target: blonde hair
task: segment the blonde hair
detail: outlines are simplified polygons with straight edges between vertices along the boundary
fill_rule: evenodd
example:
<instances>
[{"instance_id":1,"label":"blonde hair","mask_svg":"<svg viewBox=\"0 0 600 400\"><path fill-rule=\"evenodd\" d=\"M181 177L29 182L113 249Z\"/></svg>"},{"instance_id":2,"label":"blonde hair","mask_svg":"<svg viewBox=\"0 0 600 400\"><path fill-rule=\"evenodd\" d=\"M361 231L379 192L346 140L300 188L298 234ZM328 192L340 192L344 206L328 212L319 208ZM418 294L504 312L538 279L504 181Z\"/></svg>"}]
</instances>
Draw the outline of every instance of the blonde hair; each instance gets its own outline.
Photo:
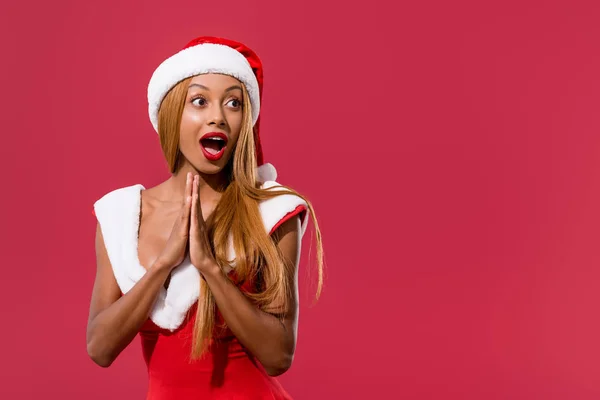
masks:
<instances>
[{"instance_id":1,"label":"blonde hair","mask_svg":"<svg viewBox=\"0 0 600 400\"><path fill-rule=\"evenodd\" d=\"M263 221L258 206L259 202L284 194L293 194L305 200L314 226L318 275L316 299L320 296L323 284L323 251L321 234L312 204L306 198L287 186L269 189L261 189L256 179L256 158L250 102L246 89L243 85L243 118L241 131L231 160L228 164L229 183L211 216L208 228L208 235L215 259L222 268L230 262L227 258L229 235L233 238L233 245L236 256L235 272L238 282L255 281L255 291L243 293L261 309L283 318L289 305L292 294L293 275L289 265L284 260L273 238L265 231ZM183 156L179 148L180 126L190 77L180 82L170 90L162 102L158 115L158 127L161 146L171 173L177 172L183 163ZM216 303L206 282L202 277L192 344L192 359L200 358L204 353L216 327Z\"/></svg>"}]
</instances>

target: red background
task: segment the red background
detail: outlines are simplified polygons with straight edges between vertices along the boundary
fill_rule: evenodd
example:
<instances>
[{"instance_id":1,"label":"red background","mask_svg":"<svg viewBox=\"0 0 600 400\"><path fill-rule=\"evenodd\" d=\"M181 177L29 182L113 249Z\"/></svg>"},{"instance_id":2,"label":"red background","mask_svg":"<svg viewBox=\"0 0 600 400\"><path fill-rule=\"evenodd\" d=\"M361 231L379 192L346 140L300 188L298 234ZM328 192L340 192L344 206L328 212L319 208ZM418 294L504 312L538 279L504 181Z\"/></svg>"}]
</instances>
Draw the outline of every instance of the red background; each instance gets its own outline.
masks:
<instances>
[{"instance_id":1,"label":"red background","mask_svg":"<svg viewBox=\"0 0 600 400\"><path fill-rule=\"evenodd\" d=\"M599 250L600 218L600 79L600 6L595 1L482 1L340 2L311 1L292 2L170 2L149 0L142 2L4 2L0 5L2 170L1 238L2 254L0 399L143 399L147 381L137 339L109 370L96 367L86 355L85 336L89 299L95 271L93 202L109 190L131 184L154 185L167 177L166 167L146 111L146 87L153 69L165 58L197 35L222 35L246 42L258 52L266 66L262 127L265 157L279 168L279 181L294 187L312 199L321 223L326 251L327 279L322 299L312 308L308 273L310 233L305 237L299 341L294 366L280 379L296 399L363 398L448 399L591 399L600 396Z\"/></svg>"}]
</instances>

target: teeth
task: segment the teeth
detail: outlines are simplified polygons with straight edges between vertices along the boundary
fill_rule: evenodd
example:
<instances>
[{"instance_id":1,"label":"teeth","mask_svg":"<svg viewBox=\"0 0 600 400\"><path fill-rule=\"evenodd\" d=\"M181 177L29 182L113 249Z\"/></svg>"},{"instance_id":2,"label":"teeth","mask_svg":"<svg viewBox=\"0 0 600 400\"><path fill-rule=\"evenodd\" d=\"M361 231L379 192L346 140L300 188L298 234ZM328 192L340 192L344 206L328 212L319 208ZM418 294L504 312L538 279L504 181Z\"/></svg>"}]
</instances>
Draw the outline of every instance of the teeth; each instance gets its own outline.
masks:
<instances>
[{"instance_id":1,"label":"teeth","mask_svg":"<svg viewBox=\"0 0 600 400\"><path fill-rule=\"evenodd\" d=\"M224 139L219 137L209 137L204 139L213 140L220 141L224 141Z\"/></svg>"}]
</instances>

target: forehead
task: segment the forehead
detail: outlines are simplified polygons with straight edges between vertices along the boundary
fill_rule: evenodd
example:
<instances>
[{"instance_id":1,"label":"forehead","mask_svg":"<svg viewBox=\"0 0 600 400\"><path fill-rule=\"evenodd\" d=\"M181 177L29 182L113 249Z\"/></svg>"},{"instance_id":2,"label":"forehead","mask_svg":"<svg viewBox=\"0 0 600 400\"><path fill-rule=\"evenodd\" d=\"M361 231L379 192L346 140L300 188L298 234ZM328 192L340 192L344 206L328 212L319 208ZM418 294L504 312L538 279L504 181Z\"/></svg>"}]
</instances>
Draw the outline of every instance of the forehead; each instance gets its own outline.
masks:
<instances>
[{"instance_id":1,"label":"forehead","mask_svg":"<svg viewBox=\"0 0 600 400\"><path fill-rule=\"evenodd\" d=\"M242 86L242 83L237 79L231 76L227 75L214 73L204 74L194 76L190 82L190 85L195 83L206 87L212 90L225 90L233 86Z\"/></svg>"}]
</instances>

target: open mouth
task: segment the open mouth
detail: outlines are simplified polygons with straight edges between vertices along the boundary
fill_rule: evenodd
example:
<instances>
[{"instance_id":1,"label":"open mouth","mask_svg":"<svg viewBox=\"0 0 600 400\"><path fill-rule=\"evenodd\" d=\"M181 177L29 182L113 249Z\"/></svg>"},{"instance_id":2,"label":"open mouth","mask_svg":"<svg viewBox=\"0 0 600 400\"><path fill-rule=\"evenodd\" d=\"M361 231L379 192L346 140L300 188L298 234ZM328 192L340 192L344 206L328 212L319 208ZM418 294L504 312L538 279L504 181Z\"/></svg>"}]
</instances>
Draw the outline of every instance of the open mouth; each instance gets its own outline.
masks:
<instances>
[{"instance_id":1,"label":"open mouth","mask_svg":"<svg viewBox=\"0 0 600 400\"><path fill-rule=\"evenodd\" d=\"M227 143L227 138L224 134L217 132L205 134L200 140L200 144L202 151L206 158L212 161L215 161L221 158L224 153Z\"/></svg>"}]
</instances>

